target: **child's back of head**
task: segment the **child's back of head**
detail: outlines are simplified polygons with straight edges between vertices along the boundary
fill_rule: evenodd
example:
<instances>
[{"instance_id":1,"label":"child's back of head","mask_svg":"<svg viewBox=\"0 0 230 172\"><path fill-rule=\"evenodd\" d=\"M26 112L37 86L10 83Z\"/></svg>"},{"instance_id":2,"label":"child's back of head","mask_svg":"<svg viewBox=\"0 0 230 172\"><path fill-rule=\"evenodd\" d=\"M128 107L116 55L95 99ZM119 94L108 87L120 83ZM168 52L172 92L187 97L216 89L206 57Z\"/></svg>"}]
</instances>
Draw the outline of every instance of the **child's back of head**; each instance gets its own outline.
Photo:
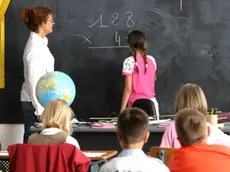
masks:
<instances>
[{"instance_id":1,"label":"child's back of head","mask_svg":"<svg viewBox=\"0 0 230 172\"><path fill-rule=\"evenodd\" d=\"M35 133L29 137L28 143L33 144L59 144L63 142L66 142L75 146L80 149L80 147L76 139L71 136L70 135L72 131L72 128L71 121L74 116L72 109L71 109L66 101L62 99L54 99L49 102L46 106L43 112L42 117L42 131L37 133Z\"/></svg>"},{"instance_id":2,"label":"child's back of head","mask_svg":"<svg viewBox=\"0 0 230 172\"><path fill-rule=\"evenodd\" d=\"M149 119L147 114L143 110L136 108L127 108L119 115L117 125L117 131L118 139L123 149L118 156L114 158L100 168L100 172L123 171L138 171L147 172L154 171L169 172L169 169L158 159L152 157L148 157L143 150L141 150L145 142L147 141L149 134L148 127L149 129Z\"/></svg>"},{"instance_id":3,"label":"child's back of head","mask_svg":"<svg viewBox=\"0 0 230 172\"><path fill-rule=\"evenodd\" d=\"M185 108L187 109L180 110L177 114L175 120L176 130L178 137L182 144L182 145L189 146L195 144L199 144L205 141L208 135L207 127L206 122L206 117L199 111L195 109L189 108Z\"/></svg>"},{"instance_id":4,"label":"child's back of head","mask_svg":"<svg viewBox=\"0 0 230 172\"><path fill-rule=\"evenodd\" d=\"M207 112L207 103L206 98L203 91L201 87L195 84L193 84L187 83L189 84L185 84L182 88L181 87L177 95L175 103L175 109L177 113L180 110L187 108L191 108L196 109L203 113L205 116Z\"/></svg>"},{"instance_id":5,"label":"child's back of head","mask_svg":"<svg viewBox=\"0 0 230 172\"><path fill-rule=\"evenodd\" d=\"M206 144L208 133L208 129L206 123L206 118L204 114L199 111L195 109L183 109L178 112L175 119L176 131L179 139L182 145L181 148L174 151L173 158L169 165L170 170L171 172L192 171L190 172L203 171L215 172L217 171L226 172L230 171L230 165L229 167L230 159L230 148L220 145L210 145Z\"/></svg>"},{"instance_id":6,"label":"child's back of head","mask_svg":"<svg viewBox=\"0 0 230 172\"><path fill-rule=\"evenodd\" d=\"M127 108L120 114L118 118L117 127L118 139L122 142L121 144L122 148L125 144L126 145L125 148L128 145L133 144L137 144L143 142L143 144L147 141L149 133L149 119L147 114L142 110L138 108Z\"/></svg>"},{"instance_id":7,"label":"child's back of head","mask_svg":"<svg viewBox=\"0 0 230 172\"><path fill-rule=\"evenodd\" d=\"M48 128L58 128L64 131L64 132L71 133L72 131L71 121L74 116L74 114L72 110L69 106L65 100L59 99L55 99L51 101L50 101L45 108L43 113L42 115L43 129Z\"/></svg>"}]
</instances>

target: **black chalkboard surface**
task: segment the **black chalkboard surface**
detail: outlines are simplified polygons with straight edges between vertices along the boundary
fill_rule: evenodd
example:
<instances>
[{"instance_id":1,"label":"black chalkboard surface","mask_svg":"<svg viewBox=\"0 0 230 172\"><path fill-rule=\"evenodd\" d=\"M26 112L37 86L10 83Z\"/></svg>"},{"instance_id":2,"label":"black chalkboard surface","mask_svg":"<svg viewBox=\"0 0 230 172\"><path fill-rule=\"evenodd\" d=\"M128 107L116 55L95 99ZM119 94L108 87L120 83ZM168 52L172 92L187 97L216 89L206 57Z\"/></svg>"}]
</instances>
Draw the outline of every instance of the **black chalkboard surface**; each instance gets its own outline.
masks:
<instances>
[{"instance_id":1,"label":"black chalkboard surface","mask_svg":"<svg viewBox=\"0 0 230 172\"><path fill-rule=\"evenodd\" d=\"M77 95L72 107L78 118L86 120L90 117L107 116L114 111L119 112L124 83L121 74L123 60L130 54L127 44L127 35L130 30L139 29L145 33L149 43L149 54L153 55L156 59L158 67L156 89L157 98L159 102L161 114L172 114L175 96L178 89L182 84L189 82L201 85L205 92L210 107L216 107L221 111L230 111L230 90L229 86L230 80L230 52L230 18L228 14L230 9L230 1L220 0L107 0L13 0L7 12L6 19L6 89L0 90L1 112L0 123L21 123L23 119L20 108L20 92L23 76L22 55L29 33L25 26L19 20L20 10L29 5L43 5L48 6L55 12L55 25L54 32L48 36L50 49L56 59L55 69L67 73L76 83Z\"/></svg>"}]
</instances>

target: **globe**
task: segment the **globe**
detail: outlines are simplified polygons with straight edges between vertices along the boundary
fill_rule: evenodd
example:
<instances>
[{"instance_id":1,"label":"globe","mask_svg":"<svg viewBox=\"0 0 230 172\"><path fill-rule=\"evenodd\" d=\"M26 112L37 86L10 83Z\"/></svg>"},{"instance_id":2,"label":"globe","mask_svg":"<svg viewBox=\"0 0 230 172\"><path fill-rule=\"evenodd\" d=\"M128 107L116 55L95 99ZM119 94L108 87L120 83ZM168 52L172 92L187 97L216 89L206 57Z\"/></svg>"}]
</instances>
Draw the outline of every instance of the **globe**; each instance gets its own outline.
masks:
<instances>
[{"instance_id":1,"label":"globe","mask_svg":"<svg viewBox=\"0 0 230 172\"><path fill-rule=\"evenodd\" d=\"M44 107L52 100L55 99L62 99L66 101L69 105L71 105L74 99L76 94L76 90L75 85L72 79L66 74L62 72L56 71L48 73L47 73L41 77L37 83L36 88L36 96L39 103Z\"/></svg>"}]
</instances>

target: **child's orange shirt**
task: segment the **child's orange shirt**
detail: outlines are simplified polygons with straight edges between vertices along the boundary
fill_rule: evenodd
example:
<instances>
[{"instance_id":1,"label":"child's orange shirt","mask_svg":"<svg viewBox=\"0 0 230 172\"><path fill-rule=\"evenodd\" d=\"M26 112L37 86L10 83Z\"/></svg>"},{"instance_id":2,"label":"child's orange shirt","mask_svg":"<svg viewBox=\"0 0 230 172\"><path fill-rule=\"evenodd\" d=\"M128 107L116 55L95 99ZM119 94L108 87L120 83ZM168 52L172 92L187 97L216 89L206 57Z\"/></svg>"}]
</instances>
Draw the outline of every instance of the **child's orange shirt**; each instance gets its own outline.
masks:
<instances>
[{"instance_id":1,"label":"child's orange shirt","mask_svg":"<svg viewBox=\"0 0 230 172\"><path fill-rule=\"evenodd\" d=\"M171 163L169 164L169 168L171 172L224 172L230 172L230 147L226 147L221 145L217 145L199 144L200 145L195 145L191 146L183 147L175 151Z\"/></svg>"}]
</instances>

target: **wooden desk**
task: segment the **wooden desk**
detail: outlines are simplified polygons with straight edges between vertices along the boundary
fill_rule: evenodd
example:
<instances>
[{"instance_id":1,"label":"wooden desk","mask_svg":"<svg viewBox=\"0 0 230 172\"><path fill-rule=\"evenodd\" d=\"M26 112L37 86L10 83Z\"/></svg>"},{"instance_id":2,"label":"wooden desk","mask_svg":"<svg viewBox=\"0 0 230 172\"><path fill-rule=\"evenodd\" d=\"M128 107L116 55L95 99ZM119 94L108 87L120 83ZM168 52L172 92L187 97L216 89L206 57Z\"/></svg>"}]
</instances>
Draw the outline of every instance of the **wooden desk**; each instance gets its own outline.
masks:
<instances>
[{"instance_id":1,"label":"wooden desk","mask_svg":"<svg viewBox=\"0 0 230 172\"><path fill-rule=\"evenodd\" d=\"M8 160L9 158L9 156L8 151L0 151L0 160Z\"/></svg>"},{"instance_id":2,"label":"wooden desk","mask_svg":"<svg viewBox=\"0 0 230 172\"><path fill-rule=\"evenodd\" d=\"M105 160L109 159L113 157L117 154L117 151L113 150L97 150L93 151L83 151L85 155L93 161ZM91 154L101 154L99 153L104 153L103 155L99 156L88 156Z\"/></svg>"}]
</instances>

